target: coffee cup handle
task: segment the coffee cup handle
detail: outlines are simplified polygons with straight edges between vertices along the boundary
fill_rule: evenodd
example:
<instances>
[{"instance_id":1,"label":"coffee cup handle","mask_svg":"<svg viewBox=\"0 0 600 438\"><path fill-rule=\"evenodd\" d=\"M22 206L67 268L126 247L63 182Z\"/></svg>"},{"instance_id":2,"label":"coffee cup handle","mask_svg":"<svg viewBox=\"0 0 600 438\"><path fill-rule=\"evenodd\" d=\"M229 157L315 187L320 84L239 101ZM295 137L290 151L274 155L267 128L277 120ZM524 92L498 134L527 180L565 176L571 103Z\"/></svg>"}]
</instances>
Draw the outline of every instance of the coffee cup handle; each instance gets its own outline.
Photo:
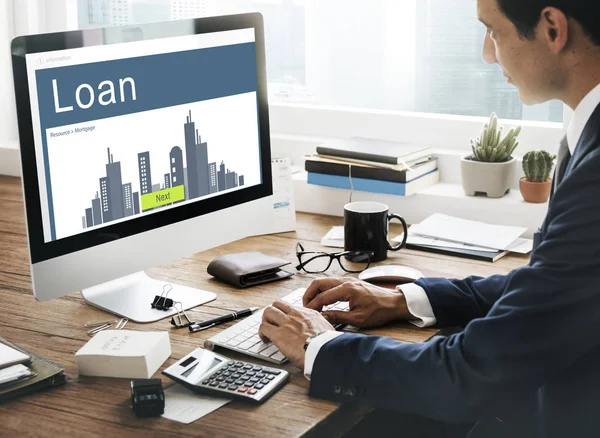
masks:
<instances>
[{"instance_id":1,"label":"coffee cup handle","mask_svg":"<svg viewBox=\"0 0 600 438\"><path fill-rule=\"evenodd\" d=\"M396 219L400 221L402 223L404 232L403 233L403 239L401 243L399 245L393 246L388 242L388 249L391 251L397 251L403 248L406 244L407 239L408 235L408 227L406 221L400 216L396 214L389 214L388 217L388 222L392 220L392 219Z\"/></svg>"}]
</instances>

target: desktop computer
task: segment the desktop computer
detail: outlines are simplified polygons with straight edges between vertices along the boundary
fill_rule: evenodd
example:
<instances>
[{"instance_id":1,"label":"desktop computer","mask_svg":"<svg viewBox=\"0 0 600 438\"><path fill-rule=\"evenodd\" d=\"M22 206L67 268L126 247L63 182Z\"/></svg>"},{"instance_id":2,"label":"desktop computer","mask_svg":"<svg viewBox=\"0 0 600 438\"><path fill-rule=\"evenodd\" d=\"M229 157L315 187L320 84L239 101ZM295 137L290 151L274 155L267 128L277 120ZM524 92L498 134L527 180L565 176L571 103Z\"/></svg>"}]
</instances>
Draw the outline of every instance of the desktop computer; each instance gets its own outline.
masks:
<instances>
[{"instance_id":1,"label":"desktop computer","mask_svg":"<svg viewBox=\"0 0 600 438\"><path fill-rule=\"evenodd\" d=\"M138 322L152 322L176 313L174 307L167 312L150 307L155 296L163 294L165 283L151 279L142 270L251 235L266 233L266 217L273 211L271 163L263 23L259 13L19 37L11 44L22 162L22 175L33 288L37 300L47 300L80 290L88 303ZM216 298L213 293L173 284L168 296L187 310Z\"/></svg>"}]
</instances>

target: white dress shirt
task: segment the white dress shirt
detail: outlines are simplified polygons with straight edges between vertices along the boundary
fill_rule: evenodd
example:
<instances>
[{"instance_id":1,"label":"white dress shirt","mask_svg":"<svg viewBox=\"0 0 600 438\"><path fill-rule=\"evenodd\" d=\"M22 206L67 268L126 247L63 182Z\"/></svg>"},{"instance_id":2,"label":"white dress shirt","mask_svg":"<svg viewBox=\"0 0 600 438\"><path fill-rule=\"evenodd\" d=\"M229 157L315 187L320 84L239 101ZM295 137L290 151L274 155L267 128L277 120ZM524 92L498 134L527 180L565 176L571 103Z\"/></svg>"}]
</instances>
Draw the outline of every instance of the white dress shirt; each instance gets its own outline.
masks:
<instances>
[{"instance_id":1,"label":"white dress shirt","mask_svg":"<svg viewBox=\"0 0 600 438\"><path fill-rule=\"evenodd\" d=\"M586 126L595 110L600 104L600 83L582 100L576 109L572 120L567 131L567 136L568 144L571 155L574 155L576 147ZM435 325L437 321L434 314L426 293L424 289L415 284L407 284L396 287L404 294L407 304L408 311L418 319L409 322L419 327L429 327ZM310 379L312 369L320 348L332 339L342 334L341 332L335 332L326 332L313 340L308 346L305 359L305 369L304 373L306 378Z\"/></svg>"}]
</instances>

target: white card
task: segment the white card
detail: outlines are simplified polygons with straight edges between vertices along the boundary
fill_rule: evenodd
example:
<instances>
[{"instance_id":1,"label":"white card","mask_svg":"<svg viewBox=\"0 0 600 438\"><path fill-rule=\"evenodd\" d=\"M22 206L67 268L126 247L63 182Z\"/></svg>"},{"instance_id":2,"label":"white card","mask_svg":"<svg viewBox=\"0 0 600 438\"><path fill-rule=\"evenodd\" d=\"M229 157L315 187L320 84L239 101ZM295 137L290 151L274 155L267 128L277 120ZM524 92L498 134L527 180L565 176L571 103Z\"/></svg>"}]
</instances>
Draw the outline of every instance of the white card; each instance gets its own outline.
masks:
<instances>
[{"instance_id":1,"label":"white card","mask_svg":"<svg viewBox=\"0 0 600 438\"><path fill-rule=\"evenodd\" d=\"M182 423L189 424L201 418L218 409L233 400L203 395L193 392L180 385L175 384L164 391L165 395L165 408L162 417Z\"/></svg>"}]
</instances>

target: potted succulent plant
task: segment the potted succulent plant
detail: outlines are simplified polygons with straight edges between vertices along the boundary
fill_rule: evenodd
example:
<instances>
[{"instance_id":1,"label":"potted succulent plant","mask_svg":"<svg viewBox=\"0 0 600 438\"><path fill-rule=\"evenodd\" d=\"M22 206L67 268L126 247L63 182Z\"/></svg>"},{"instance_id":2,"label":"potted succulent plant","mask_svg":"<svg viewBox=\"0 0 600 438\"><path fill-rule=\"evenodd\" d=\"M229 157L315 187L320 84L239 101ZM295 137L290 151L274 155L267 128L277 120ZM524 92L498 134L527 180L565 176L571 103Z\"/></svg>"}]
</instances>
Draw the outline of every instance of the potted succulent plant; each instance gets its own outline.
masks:
<instances>
[{"instance_id":1,"label":"potted succulent plant","mask_svg":"<svg viewBox=\"0 0 600 438\"><path fill-rule=\"evenodd\" d=\"M502 138L503 127L498 127L497 115L493 113L488 124L484 126L482 135L475 140L471 140L472 154L461 158L461 173L463 189L466 195L471 196L478 194L484 194L491 198L502 198L509 190L515 174L516 160L512 155L518 144L517 138L521 131L521 127L512 128L504 138Z\"/></svg>"},{"instance_id":2,"label":"potted succulent plant","mask_svg":"<svg viewBox=\"0 0 600 438\"><path fill-rule=\"evenodd\" d=\"M543 203L547 201L550 195L552 180L550 176L556 156L542 150L527 152L523 158L523 168L525 175L520 181L520 191L525 201L531 203Z\"/></svg>"}]
</instances>

